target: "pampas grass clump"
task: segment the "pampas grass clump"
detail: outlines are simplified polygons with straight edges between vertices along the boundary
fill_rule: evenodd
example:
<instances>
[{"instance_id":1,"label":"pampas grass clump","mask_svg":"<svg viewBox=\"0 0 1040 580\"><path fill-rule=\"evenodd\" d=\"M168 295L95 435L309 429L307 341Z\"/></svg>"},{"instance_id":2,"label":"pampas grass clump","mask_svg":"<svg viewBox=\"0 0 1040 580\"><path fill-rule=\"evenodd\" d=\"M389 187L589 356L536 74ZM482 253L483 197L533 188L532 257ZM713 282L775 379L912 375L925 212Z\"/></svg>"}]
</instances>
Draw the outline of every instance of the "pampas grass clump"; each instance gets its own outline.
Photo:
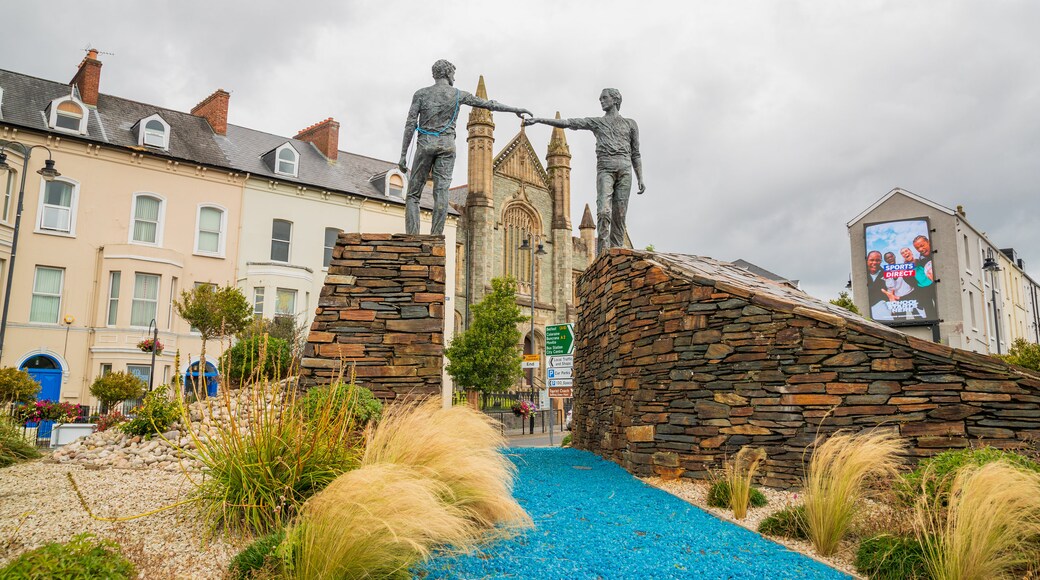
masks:
<instances>
[{"instance_id":1,"label":"pampas grass clump","mask_svg":"<svg viewBox=\"0 0 1040 580\"><path fill-rule=\"evenodd\" d=\"M1001 460L981 466L964 466L957 471L947 493L935 498L923 493L914 507L915 531L923 547L926 564L931 576L938 580L982 579L1007 577L1012 571L1037 563L1040 540L1040 474L1019 469Z\"/></svg>"},{"instance_id":2,"label":"pampas grass clump","mask_svg":"<svg viewBox=\"0 0 1040 580\"><path fill-rule=\"evenodd\" d=\"M729 506L733 511L735 519L745 519L752 492L752 482L760 464L766 459L765 449L744 447L738 452L732 462L727 464L725 478L729 486Z\"/></svg>"},{"instance_id":3,"label":"pampas grass clump","mask_svg":"<svg viewBox=\"0 0 1040 580\"><path fill-rule=\"evenodd\" d=\"M489 416L464 406L442 407L440 398L432 398L417 404L399 404L391 406L370 436L361 461L362 465L391 464L407 465L448 486L453 502L472 520L485 528L496 528L500 531L531 525L531 519L512 496L512 484L516 471L515 465L500 452L508 443Z\"/></svg>"},{"instance_id":4,"label":"pampas grass clump","mask_svg":"<svg viewBox=\"0 0 1040 580\"><path fill-rule=\"evenodd\" d=\"M449 501L453 493L445 483L429 478L421 470L405 465L368 465L343 475L307 502L298 525L287 534L295 549L291 569L292 576L301 579L408 578L410 566L429 556L434 547L450 545L459 550L469 550L478 536L477 526L464 511Z\"/></svg>"},{"instance_id":5,"label":"pampas grass clump","mask_svg":"<svg viewBox=\"0 0 1040 580\"><path fill-rule=\"evenodd\" d=\"M895 478L900 463L899 456L905 444L894 432L875 430L856 434L837 432L818 445L812 455L803 486L806 532L817 551L824 556L832 555L847 532L863 498L868 494L870 480L878 478Z\"/></svg>"}]
</instances>

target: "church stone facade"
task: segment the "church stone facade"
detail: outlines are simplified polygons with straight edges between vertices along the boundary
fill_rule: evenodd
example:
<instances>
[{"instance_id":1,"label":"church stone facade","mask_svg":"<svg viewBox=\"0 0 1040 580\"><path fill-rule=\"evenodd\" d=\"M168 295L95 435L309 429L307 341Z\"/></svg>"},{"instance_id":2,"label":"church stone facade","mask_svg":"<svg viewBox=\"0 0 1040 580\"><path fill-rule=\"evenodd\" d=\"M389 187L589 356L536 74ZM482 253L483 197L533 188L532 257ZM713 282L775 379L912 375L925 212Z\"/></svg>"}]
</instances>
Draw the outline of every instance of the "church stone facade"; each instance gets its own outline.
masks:
<instances>
[{"instance_id":1,"label":"church stone facade","mask_svg":"<svg viewBox=\"0 0 1040 580\"><path fill-rule=\"evenodd\" d=\"M535 333L531 336L529 323L522 324L525 352L540 352L544 346L544 325L573 322L576 316L574 289L575 280L595 258L595 226L588 205L579 227L580 236L573 236L570 208L570 152L562 129L554 129L548 145L544 166L523 128L495 153L495 125L490 111L473 108L468 119L468 184L451 190L452 205L461 215L456 242L456 279L466 281L457 285L453 301L456 331L466 328L471 318L471 306L482 299L490 289L492 278L510 276L518 281L517 302L525 316L531 314L531 294L533 290ZM535 251L541 245L546 255L536 256L533 281L531 271L531 251L519 249L526 239L533 240ZM478 97L487 98L484 80L481 76L476 93Z\"/></svg>"}]
</instances>

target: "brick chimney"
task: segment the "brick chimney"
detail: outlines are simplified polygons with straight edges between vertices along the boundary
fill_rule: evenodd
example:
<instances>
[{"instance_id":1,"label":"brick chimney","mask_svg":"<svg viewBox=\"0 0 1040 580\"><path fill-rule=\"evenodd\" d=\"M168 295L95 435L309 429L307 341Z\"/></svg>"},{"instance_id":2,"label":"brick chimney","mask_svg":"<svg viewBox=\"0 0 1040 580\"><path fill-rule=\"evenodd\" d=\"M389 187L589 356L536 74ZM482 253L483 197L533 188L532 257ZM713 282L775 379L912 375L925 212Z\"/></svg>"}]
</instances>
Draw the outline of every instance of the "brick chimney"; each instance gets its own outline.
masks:
<instances>
[{"instance_id":1,"label":"brick chimney","mask_svg":"<svg viewBox=\"0 0 1040 580\"><path fill-rule=\"evenodd\" d=\"M340 124L330 117L325 120L308 127L300 131L294 138L308 142L316 146L321 153L329 160L334 161L338 159L338 140Z\"/></svg>"},{"instance_id":2,"label":"brick chimney","mask_svg":"<svg viewBox=\"0 0 1040 580\"><path fill-rule=\"evenodd\" d=\"M227 121L229 100L230 94L222 89L219 89L199 103L191 110L191 114L206 119L209 123L215 133L224 136L227 134Z\"/></svg>"},{"instance_id":3,"label":"brick chimney","mask_svg":"<svg viewBox=\"0 0 1040 580\"><path fill-rule=\"evenodd\" d=\"M95 49L89 49L88 53L80 64L77 72L70 83L70 85L75 85L78 89L82 101L89 106L96 107L98 102L100 75L102 64L97 58L99 52Z\"/></svg>"}]
</instances>

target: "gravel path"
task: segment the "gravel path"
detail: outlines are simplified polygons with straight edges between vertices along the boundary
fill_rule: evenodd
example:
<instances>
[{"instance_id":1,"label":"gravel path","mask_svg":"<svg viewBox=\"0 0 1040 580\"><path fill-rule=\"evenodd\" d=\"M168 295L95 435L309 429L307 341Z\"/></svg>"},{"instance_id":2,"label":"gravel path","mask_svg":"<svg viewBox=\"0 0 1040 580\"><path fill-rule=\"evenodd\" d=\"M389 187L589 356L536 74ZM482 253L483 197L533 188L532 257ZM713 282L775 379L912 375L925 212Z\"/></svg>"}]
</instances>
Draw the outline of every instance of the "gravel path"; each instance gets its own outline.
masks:
<instances>
[{"instance_id":1,"label":"gravel path","mask_svg":"<svg viewBox=\"0 0 1040 580\"><path fill-rule=\"evenodd\" d=\"M454 557L446 556L428 563L420 573L430 578L754 578L784 579L789 578L844 578L848 576L747 530L717 518L672 495L636 479L617 466L591 454L573 449L513 449L509 451L520 470L514 494L535 520L535 528L514 539L497 542L473 554Z\"/></svg>"},{"instance_id":2,"label":"gravel path","mask_svg":"<svg viewBox=\"0 0 1040 580\"><path fill-rule=\"evenodd\" d=\"M223 537L208 538L204 524L197 520L192 506L185 506L120 523L101 522L91 518L81 504L67 474L71 474L95 516L112 518L139 514L173 504L184 499L191 487L182 473L152 469L92 469L37 460L0 470L0 564L31 548L51 542L65 542L77 533L89 532L118 541L129 558L137 564L141 578L153 579L184 578L201 579L222 578L227 563L237 550Z\"/></svg>"}]
</instances>

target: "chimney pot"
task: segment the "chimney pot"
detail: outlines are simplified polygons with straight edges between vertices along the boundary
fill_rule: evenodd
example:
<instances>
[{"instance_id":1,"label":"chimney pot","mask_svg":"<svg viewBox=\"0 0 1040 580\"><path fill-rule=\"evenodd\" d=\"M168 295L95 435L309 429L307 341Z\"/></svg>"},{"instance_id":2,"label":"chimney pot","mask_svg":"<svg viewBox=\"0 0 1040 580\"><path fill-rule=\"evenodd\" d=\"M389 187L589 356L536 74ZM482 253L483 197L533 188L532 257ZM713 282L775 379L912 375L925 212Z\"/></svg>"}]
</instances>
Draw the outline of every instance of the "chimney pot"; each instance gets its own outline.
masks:
<instances>
[{"instance_id":1,"label":"chimney pot","mask_svg":"<svg viewBox=\"0 0 1040 580\"><path fill-rule=\"evenodd\" d=\"M70 84L76 86L82 101L89 106L96 107L98 102L100 77L100 72L102 64L97 58L99 52L95 49L90 49L80 64L79 67Z\"/></svg>"}]
</instances>

